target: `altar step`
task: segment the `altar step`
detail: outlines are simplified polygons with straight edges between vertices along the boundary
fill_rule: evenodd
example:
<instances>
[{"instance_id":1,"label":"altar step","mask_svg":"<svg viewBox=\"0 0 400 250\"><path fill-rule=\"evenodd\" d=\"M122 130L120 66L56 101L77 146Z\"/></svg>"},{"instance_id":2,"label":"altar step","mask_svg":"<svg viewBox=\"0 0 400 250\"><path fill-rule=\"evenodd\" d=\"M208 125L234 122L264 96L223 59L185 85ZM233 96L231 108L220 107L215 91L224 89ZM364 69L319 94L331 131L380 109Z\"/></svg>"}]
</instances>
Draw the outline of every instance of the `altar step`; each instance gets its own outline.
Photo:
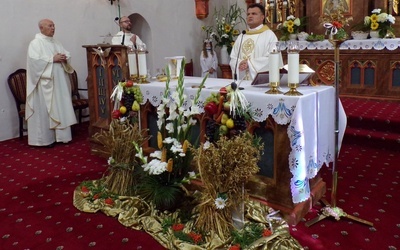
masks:
<instances>
[{"instance_id":1,"label":"altar step","mask_svg":"<svg viewBox=\"0 0 400 250\"><path fill-rule=\"evenodd\" d=\"M347 117L347 127L345 133L344 142L355 142L379 147L388 148L396 147L400 148L400 102L376 100L361 99L345 97L340 98Z\"/></svg>"}]
</instances>

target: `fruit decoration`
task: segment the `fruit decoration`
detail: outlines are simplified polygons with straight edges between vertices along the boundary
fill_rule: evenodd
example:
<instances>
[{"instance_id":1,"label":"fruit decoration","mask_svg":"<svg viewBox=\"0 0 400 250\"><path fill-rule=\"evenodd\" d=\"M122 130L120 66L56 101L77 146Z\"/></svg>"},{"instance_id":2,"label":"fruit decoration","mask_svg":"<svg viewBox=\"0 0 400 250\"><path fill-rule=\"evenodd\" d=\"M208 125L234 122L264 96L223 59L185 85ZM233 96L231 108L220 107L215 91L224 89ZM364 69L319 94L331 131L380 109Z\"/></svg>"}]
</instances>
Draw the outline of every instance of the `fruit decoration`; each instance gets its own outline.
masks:
<instances>
[{"instance_id":1,"label":"fruit decoration","mask_svg":"<svg viewBox=\"0 0 400 250\"><path fill-rule=\"evenodd\" d=\"M124 118L129 119L133 122L137 122L139 116L138 112L140 111L140 104L143 100L143 96L140 89L139 85L135 84L130 80L120 82L115 86L111 97L114 101L114 109L112 112L112 119L119 119Z\"/></svg>"},{"instance_id":2,"label":"fruit decoration","mask_svg":"<svg viewBox=\"0 0 400 250\"><path fill-rule=\"evenodd\" d=\"M248 104L244 96L239 90L236 83L232 83L231 85L221 88L218 93L213 93L206 99L204 109L209 118L206 125L206 137L211 142L217 141L220 136L226 136L230 138L247 129L247 121L251 119L251 115L248 106Z\"/></svg>"}]
</instances>

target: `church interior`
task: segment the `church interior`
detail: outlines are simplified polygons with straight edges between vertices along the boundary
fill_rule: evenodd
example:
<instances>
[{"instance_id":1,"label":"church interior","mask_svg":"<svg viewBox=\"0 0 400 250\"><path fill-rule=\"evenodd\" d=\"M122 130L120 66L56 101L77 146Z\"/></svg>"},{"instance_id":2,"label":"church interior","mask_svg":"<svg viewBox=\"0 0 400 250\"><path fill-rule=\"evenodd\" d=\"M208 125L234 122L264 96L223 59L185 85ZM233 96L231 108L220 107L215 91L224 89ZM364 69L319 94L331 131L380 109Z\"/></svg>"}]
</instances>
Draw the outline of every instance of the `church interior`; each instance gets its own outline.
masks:
<instances>
[{"instance_id":1,"label":"church interior","mask_svg":"<svg viewBox=\"0 0 400 250\"><path fill-rule=\"evenodd\" d=\"M399 0L322 0L313 2L302 0L214 0L170 1L147 0L27 1L16 0L5 3L0 13L5 23L0 29L11 38L0 40L0 75L2 79L0 105L2 128L0 132L0 196L4 202L0 206L1 236L0 249L273 249L398 249L400 245L400 222L397 216L400 149L400 43L400 10ZM28 145L27 122L25 118L28 45L39 31L38 22L45 18L53 20L56 28L54 37L70 52L73 71L68 74L72 94L71 101L78 122L71 126L72 140L68 143L56 143L50 147L35 147ZM239 75L239 58L231 60L235 50L249 59L254 50L249 44L254 31L247 26L247 10L257 4L266 12L263 27L276 36L277 41L270 45L269 57L259 62L269 69ZM129 18L130 30L123 34L121 43L112 43L115 37L120 38L122 16ZM128 46L123 41L129 33L136 34L144 44ZM207 42L213 69L204 69Z\"/></svg>"}]
</instances>

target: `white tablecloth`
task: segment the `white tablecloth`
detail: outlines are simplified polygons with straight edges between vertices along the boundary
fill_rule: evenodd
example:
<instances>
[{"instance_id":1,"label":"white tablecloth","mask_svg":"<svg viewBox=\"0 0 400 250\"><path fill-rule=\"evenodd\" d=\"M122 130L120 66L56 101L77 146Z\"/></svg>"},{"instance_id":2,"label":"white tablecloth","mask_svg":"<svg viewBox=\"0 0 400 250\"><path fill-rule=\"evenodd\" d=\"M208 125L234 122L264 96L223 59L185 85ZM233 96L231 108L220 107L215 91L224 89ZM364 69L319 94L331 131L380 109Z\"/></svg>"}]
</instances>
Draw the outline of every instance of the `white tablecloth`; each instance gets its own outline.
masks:
<instances>
[{"instance_id":1,"label":"white tablecloth","mask_svg":"<svg viewBox=\"0 0 400 250\"><path fill-rule=\"evenodd\" d=\"M348 40L340 45L340 49L347 50L345 49L356 50L360 49L367 50L372 50L370 49L381 50L386 49L390 50L394 50L400 47L400 38L394 39L375 39L353 40ZM313 42L303 41L298 41L300 51L301 50L307 49L310 50L318 50L333 49L333 45L327 40L322 41ZM283 50L287 48L287 42L280 42L280 49Z\"/></svg>"},{"instance_id":2,"label":"white tablecloth","mask_svg":"<svg viewBox=\"0 0 400 250\"><path fill-rule=\"evenodd\" d=\"M244 81L239 85L245 89L242 91L250 103L255 115L254 119L259 122L265 121L268 116L272 116L276 123L283 125L289 124L287 131L291 146L291 151L289 155L289 167L293 177L290 182L293 202L298 203L307 200L310 196L310 191L309 180L315 176L324 163L328 164L334 160L335 154L335 89L331 86L302 86L297 89L304 95L300 96L270 95L265 93L269 88L265 86L251 86L249 81ZM159 106L165 86L165 82L159 82L155 81L148 84L139 85L144 96L143 104L148 101L154 106ZM209 78L206 82L206 88L202 90L199 102L200 109L203 113L204 102L211 92L216 92L223 86L230 84L232 80L226 79L221 79ZM189 98L193 99L198 89L191 86L201 84L202 78L194 77L185 77L185 91ZM341 104L339 102L339 149L340 147L346 125L346 116ZM176 86L177 82L176 80L170 83L171 89ZM288 91L288 87L282 87L281 91L285 92Z\"/></svg>"}]
</instances>

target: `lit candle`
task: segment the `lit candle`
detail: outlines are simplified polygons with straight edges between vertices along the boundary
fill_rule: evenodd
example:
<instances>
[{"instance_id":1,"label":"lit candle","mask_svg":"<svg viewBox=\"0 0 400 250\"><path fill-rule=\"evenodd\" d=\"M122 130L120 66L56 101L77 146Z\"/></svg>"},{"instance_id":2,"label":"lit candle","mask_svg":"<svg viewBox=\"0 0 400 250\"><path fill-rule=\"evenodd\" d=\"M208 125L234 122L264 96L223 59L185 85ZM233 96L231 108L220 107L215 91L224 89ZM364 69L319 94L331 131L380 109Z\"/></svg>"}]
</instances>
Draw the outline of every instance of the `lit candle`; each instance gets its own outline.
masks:
<instances>
[{"instance_id":1,"label":"lit candle","mask_svg":"<svg viewBox=\"0 0 400 250\"><path fill-rule=\"evenodd\" d=\"M276 50L275 52L271 52L269 55L269 82L278 82L280 81L279 70L279 55L280 55Z\"/></svg>"},{"instance_id":2,"label":"lit candle","mask_svg":"<svg viewBox=\"0 0 400 250\"><path fill-rule=\"evenodd\" d=\"M288 83L291 84L298 84L299 82L299 53L297 52L289 52L288 55Z\"/></svg>"}]
</instances>

